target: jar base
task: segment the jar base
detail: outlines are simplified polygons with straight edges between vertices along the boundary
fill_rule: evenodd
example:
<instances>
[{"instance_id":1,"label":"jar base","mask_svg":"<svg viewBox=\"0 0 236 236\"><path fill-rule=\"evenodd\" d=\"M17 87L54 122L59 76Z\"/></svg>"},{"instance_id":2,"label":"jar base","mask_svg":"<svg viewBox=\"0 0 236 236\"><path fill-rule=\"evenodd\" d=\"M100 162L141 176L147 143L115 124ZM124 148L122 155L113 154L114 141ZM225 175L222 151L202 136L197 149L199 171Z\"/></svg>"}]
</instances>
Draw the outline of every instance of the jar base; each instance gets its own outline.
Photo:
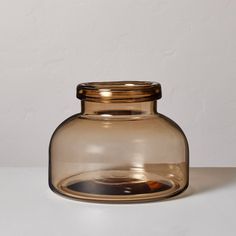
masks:
<instances>
[{"instance_id":1,"label":"jar base","mask_svg":"<svg viewBox=\"0 0 236 236\"><path fill-rule=\"evenodd\" d=\"M142 170L104 170L100 171L95 171L87 172L72 176L61 181L57 186L57 191L61 194L68 197L83 200L93 201L112 202L139 202L157 200L169 197L175 195L179 192L181 192L183 187L181 187L179 183L170 179L164 178L156 174L147 172Z\"/></svg>"}]
</instances>

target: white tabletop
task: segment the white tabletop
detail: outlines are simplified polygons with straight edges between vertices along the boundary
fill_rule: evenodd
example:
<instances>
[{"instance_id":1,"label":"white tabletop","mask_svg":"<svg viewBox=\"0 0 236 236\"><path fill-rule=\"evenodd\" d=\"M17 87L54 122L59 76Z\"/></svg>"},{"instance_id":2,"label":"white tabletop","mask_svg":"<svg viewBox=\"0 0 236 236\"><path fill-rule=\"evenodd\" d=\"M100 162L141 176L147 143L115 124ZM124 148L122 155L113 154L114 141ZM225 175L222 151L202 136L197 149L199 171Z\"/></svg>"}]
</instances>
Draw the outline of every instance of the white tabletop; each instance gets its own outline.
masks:
<instances>
[{"instance_id":1,"label":"white tabletop","mask_svg":"<svg viewBox=\"0 0 236 236\"><path fill-rule=\"evenodd\" d=\"M134 236L155 236L159 235L188 236L219 235L236 236L236 168L193 168L190 172L190 186L187 191L177 198L171 200L151 203L135 204L103 204L89 203L71 200L58 196L50 190L47 184L47 168L25 168L0 168L0 235L5 236L40 236L82 235L121 236L125 235Z\"/></svg>"}]
</instances>

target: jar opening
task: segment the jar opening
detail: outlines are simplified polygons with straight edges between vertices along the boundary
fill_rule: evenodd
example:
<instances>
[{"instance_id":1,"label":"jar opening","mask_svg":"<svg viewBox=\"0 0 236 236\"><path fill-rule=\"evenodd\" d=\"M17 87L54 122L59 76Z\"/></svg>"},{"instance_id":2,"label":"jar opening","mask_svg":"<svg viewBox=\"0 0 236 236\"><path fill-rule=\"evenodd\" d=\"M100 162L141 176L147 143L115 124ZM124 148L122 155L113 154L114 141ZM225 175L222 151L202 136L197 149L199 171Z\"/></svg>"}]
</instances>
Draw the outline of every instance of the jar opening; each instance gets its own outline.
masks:
<instances>
[{"instance_id":1,"label":"jar opening","mask_svg":"<svg viewBox=\"0 0 236 236\"><path fill-rule=\"evenodd\" d=\"M108 82L94 82L82 83L77 86L77 98L88 101L99 102L138 102L156 100L161 98L161 86L158 82L144 81L110 81Z\"/></svg>"}]
</instances>

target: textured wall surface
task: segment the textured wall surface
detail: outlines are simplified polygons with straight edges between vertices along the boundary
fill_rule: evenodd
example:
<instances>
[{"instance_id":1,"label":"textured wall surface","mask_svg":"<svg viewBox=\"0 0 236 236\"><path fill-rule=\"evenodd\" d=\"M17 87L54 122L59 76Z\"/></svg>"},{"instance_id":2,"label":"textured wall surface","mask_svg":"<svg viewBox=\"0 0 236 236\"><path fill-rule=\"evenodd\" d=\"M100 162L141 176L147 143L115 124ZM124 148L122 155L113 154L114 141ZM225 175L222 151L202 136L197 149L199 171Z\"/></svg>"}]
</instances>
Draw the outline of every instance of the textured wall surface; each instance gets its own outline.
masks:
<instances>
[{"instance_id":1,"label":"textured wall surface","mask_svg":"<svg viewBox=\"0 0 236 236\"><path fill-rule=\"evenodd\" d=\"M183 129L189 139L192 166L236 166L236 154L235 150L236 130L236 1L224 0L182 0L176 1L164 0L42 0L11 0L0 2L0 92L1 96L0 103L1 110L0 115L1 128L0 137L0 165L47 165L48 143L54 129L63 119L80 110L79 102L75 97L75 87L79 82L109 80L150 80L159 81L163 88L163 97L159 102L159 111L174 119Z\"/></svg>"}]
</instances>

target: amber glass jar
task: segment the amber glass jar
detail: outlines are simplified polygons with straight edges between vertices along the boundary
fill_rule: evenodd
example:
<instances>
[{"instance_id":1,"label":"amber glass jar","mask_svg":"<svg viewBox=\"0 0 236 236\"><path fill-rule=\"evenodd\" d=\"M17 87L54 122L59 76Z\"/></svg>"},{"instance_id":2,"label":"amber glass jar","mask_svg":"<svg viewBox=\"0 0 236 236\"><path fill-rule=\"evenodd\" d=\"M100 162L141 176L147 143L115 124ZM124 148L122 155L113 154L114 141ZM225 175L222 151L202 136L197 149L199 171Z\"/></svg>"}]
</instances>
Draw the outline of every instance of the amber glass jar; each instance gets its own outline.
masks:
<instances>
[{"instance_id":1,"label":"amber glass jar","mask_svg":"<svg viewBox=\"0 0 236 236\"><path fill-rule=\"evenodd\" d=\"M161 87L159 83L144 81L121 81L117 82L95 82L79 84L77 88L77 96L81 101L81 112L67 119L57 128L52 136L49 149L49 185L52 190L62 195L75 199L108 202L139 202L157 200L177 195L186 189L188 185L189 155L188 145L185 135L178 125L170 119L157 112L157 99L161 99Z\"/></svg>"}]
</instances>

